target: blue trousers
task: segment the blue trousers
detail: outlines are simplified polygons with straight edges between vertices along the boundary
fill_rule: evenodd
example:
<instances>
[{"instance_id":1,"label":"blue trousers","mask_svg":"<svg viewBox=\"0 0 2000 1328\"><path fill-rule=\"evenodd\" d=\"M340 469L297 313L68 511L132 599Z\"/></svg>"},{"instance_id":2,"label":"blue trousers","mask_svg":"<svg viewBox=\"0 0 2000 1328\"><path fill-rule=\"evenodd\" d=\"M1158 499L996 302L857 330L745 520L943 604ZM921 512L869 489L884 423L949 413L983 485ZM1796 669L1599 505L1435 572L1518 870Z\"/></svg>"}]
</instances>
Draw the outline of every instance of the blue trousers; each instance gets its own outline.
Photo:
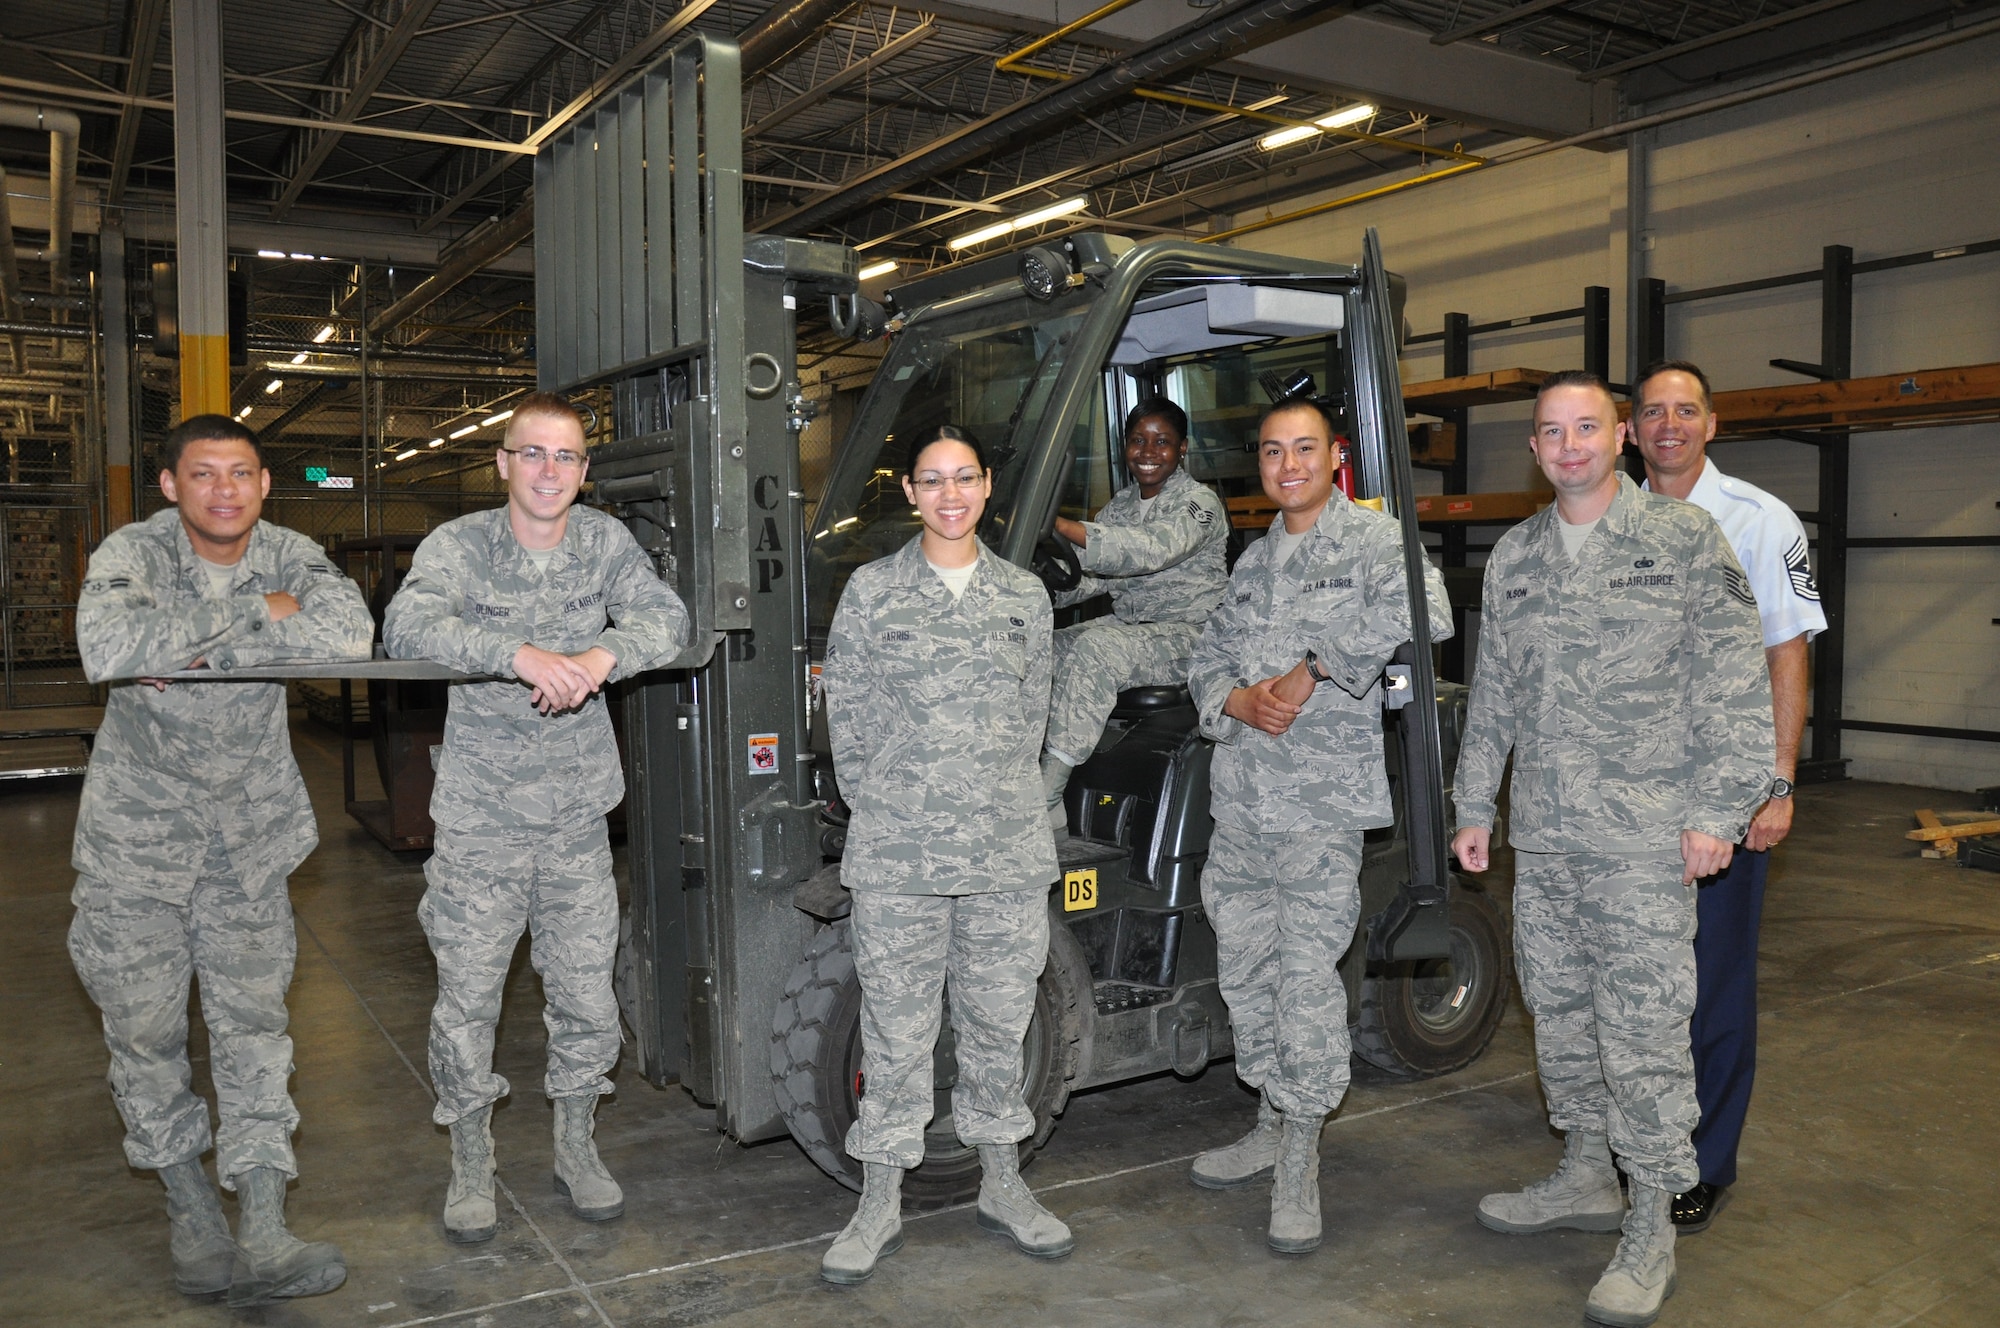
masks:
<instances>
[{"instance_id":1,"label":"blue trousers","mask_svg":"<svg viewBox=\"0 0 2000 1328\"><path fill-rule=\"evenodd\" d=\"M1700 1121L1692 1136L1703 1182L1725 1187L1736 1181L1738 1147L1753 1087L1756 1049L1756 969L1759 928L1769 861L1769 851L1749 851L1739 844L1726 871L1701 881L1697 901L1698 930L1694 942L1697 975L1697 999L1690 1027Z\"/></svg>"}]
</instances>

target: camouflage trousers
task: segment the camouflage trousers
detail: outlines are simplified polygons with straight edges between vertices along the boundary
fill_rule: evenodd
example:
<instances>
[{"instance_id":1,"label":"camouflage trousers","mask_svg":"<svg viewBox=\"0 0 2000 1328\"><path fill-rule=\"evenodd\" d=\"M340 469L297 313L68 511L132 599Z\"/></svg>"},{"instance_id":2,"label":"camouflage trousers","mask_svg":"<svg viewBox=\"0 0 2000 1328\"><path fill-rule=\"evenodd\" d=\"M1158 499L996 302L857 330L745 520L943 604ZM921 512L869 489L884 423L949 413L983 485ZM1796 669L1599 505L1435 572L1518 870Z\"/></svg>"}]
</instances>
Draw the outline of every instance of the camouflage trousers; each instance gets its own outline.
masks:
<instances>
[{"instance_id":1,"label":"camouflage trousers","mask_svg":"<svg viewBox=\"0 0 2000 1328\"><path fill-rule=\"evenodd\" d=\"M125 1155L133 1168L154 1170L200 1156L214 1144L222 1185L233 1190L233 1177L259 1167L297 1175L291 1137L300 1119L287 1087L293 1067L285 998L294 970L297 942L286 883L274 882L256 899L246 895L217 839L186 902L148 896L88 875L80 876L71 899L76 908L67 944L79 978L102 1014L114 1100L126 1127ZM192 1091L187 1049L190 981L198 981L202 1015L209 1031L210 1071L216 1089L218 1125L212 1138L207 1104Z\"/></svg>"},{"instance_id":2,"label":"camouflage trousers","mask_svg":"<svg viewBox=\"0 0 2000 1328\"><path fill-rule=\"evenodd\" d=\"M605 819L599 816L566 828L450 830L439 826L418 915L436 960L439 988L429 1031L429 1068L437 1100L433 1121L444 1126L509 1094L509 1082L493 1070L495 1031L510 963L524 929L530 934L530 962L541 978L547 1039L546 1093L550 1098L612 1093L608 1073L617 1061L621 1037L612 980L618 932L618 907Z\"/></svg>"},{"instance_id":3,"label":"camouflage trousers","mask_svg":"<svg viewBox=\"0 0 2000 1328\"><path fill-rule=\"evenodd\" d=\"M1352 941L1359 915L1358 875L1362 833L1322 828L1309 835L1292 833L1263 834L1217 823L1201 878L1202 901L1218 940L1218 986L1230 1012L1239 1079L1260 1090L1279 1113L1327 1114L1340 1104L1350 1081L1350 1050L1345 989L1336 965Z\"/></svg>"},{"instance_id":4,"label":"camouflage trousers","mask_svg":"<svg viewBox=\"0 0 2000 1328\"><path fill-rule=\"evenodd\" d=\"M941 1028L941 993L948 987L957 1063L951 1110L958 1139L968 1146L1017 1143L1033 1134L1036 1122L1024 1099L1024 1040L1048 951L1049 921L1046 889L946 896L854 890L850 923L856 971L860 982L864 1089L858 1115L846 1138L846 1151L857 1160L915 1168L925 1157L925 1130L935 1114L933 1053Z\"/></svg>"},{"instance_id":5,"label":"camouflage trousers","mask_svg":"<svg viewBox=\"0 0 2000 1328\"><path fill-rule=\"evenodd\" d=\"M1697 986L1692 942L1696 927L1696 891L1682 883L1679 853L1617 856L1516 851L1514 904L1516 960L1525 1001L1533 1016L1538 1069L1554 1128L1606 1134L1630 1178L1680 1194L1701 1178L1690 1134L1699 1119L1689 1033Z\"/></svg>"},{"instance_id":6,"label":"camouflage trousers","mask_svg":"<svg viewBox=\"0 0 2000 1328\"><path fill-rule=\"evenodd\" d=\"M1201 632L1200 624L1172 623L1126 624L1110 617L1062 628L1053 635L1053 687L1045 747L1070 765L1079 765L1091 757L1122 689L1141 686L1185 685L1189 657Z\"/></svg>"}]
</instances>

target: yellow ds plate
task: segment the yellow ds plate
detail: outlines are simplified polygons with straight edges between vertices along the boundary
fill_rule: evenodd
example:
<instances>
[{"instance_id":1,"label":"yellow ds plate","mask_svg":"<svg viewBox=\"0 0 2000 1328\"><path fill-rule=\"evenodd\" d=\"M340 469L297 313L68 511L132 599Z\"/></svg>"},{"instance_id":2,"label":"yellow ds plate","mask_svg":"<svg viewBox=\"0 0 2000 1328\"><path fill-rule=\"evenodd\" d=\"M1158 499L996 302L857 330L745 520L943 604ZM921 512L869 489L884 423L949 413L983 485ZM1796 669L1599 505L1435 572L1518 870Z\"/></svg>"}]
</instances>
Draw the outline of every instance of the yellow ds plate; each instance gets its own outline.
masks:
<instances>
[{"instance_id":1,"label":"yellow ds plate","mask_svg":"<svg viewBox=\"0 0 2000 1328\"><path fill-rule=\"evenodd\" d=\"M1063 906L1065 912L1093 910L1098 904L1098 874L1095 868L1065 871L1064 877Z\"/></svg>"}]
</instances>

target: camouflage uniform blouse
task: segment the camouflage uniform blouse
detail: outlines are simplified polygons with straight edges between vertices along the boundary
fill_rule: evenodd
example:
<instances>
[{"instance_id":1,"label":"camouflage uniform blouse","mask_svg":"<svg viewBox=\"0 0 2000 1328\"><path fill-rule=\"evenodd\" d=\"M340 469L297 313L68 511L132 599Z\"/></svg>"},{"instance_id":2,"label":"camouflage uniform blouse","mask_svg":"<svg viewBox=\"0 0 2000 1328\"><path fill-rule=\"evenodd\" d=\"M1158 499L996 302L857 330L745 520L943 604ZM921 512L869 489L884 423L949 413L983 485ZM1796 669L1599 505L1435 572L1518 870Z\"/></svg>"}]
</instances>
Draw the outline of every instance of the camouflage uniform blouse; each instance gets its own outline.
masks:
<instances>
[{"instance_id":1,"label":"camouflage uniform blouse","mask_svg":"<svg viewBox=\"0 0 2000 1328\"><path fill-rule=\"evenodd\" d=\"M1641 491L1622 475L1614 503L1571 561L1562 548L1553 505L1504 534L1485 567L1478 662L1455 780L1455 797L1460 825L1491 827L1499 779L1512 751L1510 840L1535 852L1630 853L1676 851L1683 828L1737 843L1767 792L1774 768L1772 702L1757 610L1747 579L1716 522L1697 506Z\"/></svg>"},{"instance_id":2,"label":"camouflage uniform blouse","mask_svg":"<svg viewBox=\"0 0 2000 1328\"><path fill-rule=\"evenodd\" d=\"M1211 771L1212 813L1216 822L1260 833L1294 832L1322 825L1359 830L1393 823L1384 759L1380 678L1394 650L1411 637L1401 530L1396 520L1334 495L1283 567L1272 566L1283 516L1240 557L1220 608L1210 617L1190 661L1189 687L1200 713L1202 731L1218 743ZM1330 680L1319 684L1285 735L1274 737L1223 713L1231 691L1290 671L1310 650ZM1450 637L1452 621L1440 573L1425 560L1429 617L1434 641Z\"/></svg>"},{"instance_id":3,"label":"camouflage uniform blouse","mask_svg":"<svg viewBox=\"0 0 2000 1328\"><path fill-rule=\"evenodd\" d=\"M76 871L157 898L183 903L191 896L211 840L219 835L246 894L254 899L287 876L317 846L317 825L288 740L286 685L280 682L173 682L163 692L136 682L111 687L81 797L71 860ZM75 619L84 675L93 682L177 671L200 658L217 670L294 662L366 659L371 651L372 619L356 585L336 569L312 539L261 520L254 528L225 598L208 597L208 572L198 560L176 508L114 531L90 558ZM302 607L283 621L272 621L264 595L289 592Z\"/></svg>"},{"instance_id":4,"label":"camouflage uniform blouse","mask_svg":"<svg viewBox=\"0 0 2000 1328\"><path fill-rule=\"evenodd\" d=\"M1201 625L1220 602L1228 577L1225 554L1229 525L1224 507L1213 491L1177 467L1149 505L1141 499L1136 483L1120 490L1086 526L1089 541L1076 554L1086 574L1078 586L1056 597L1057 607L1080 603L1108 591L1117 620L1129 623L1166 622Z\"/></svg>"},{"instance_id":5,"label":"camouflage uniform blouse","mask_svg":"<svg viewBox=\"0 0 2000 1328\"><path fill-rule=\"evenodd\" d=\"M625 528L605 513L579 506L571 508L565 533L545 571L537 571L513 533L504 507L460 517L426 537L384 617L384 641L391 657L429 659L471 673L509 680L453 684L431 811L436 824L457 830L484 825L545 826L603 814L623 799L624 779L603 694L572 711L542 715L530 702L530 688L514 678L513 657L525 643L566 655L602 645L619 658L607 681L629 677L673 658L685 645L689 631L687 611Z\"/></svg>"},{"instance_id":6,"label":"camouflage uniform blouse","mask_svg":"<svg viewBox=\"0 0 2000 1328\"><path fill-rule=\"evenodd\" d=\"M1041 889L1057 879L1057 862L1037 766L1050 704L1052 613L1047 593L1036 578L980 546L975 575L957 600L927 563L918 536L898 552L855 571L844 590L831 625L822 678L838 782L852 813L841 876L848 888L907 894L951 895Z\"/></svg>"}]
</instances>

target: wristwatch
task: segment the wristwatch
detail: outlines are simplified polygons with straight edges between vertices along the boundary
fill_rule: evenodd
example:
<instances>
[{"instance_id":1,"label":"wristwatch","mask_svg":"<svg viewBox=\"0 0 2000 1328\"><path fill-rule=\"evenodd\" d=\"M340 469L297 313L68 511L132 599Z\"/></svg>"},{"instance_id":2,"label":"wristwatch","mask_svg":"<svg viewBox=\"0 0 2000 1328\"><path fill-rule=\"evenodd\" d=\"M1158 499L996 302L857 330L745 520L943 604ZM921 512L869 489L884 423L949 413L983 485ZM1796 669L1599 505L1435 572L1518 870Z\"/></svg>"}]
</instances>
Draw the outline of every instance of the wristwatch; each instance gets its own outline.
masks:
<instances>
[{"instance_id":1,"label":"wristwatch","mask_svg":"<svg viewBox=\"0 0 2000 1328\"><path fill-rule=\"evenodd\" d=\"M1796 789L1793 781L1782 777L1775 777L1770 784L1767 796L1771 799L1781 799L1790 798Z\"/></svg>"},{"instance_id":2,"label":"wristwatch","mask_svg":"<svg viewBox=\"0 0 2000 1328\"><path fill-rule=\"evenodd\" d=\"M1331 681L1331 677L1321 671L1317 657L1315 652L1309 650L1305 656L1304 663L1310 677L1317 683Z\"/></svg>"}]
</instances>

